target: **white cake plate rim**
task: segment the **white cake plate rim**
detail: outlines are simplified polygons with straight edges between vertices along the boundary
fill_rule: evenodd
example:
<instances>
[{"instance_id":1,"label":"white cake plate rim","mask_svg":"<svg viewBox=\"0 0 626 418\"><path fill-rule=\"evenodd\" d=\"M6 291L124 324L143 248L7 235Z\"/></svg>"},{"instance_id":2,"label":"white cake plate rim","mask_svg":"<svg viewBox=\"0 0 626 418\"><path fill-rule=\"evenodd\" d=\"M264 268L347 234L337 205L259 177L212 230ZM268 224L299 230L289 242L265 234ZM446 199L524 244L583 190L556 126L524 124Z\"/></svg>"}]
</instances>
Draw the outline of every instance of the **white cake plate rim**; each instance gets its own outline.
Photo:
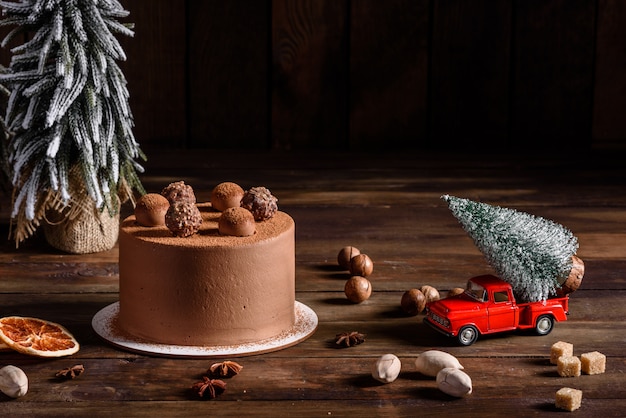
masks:
<instances>
[{"instance_id":1,"label":"white cake plate rim","mask_svg":"<svg viewBox=\"0 0 626 418\"><path fill-rule=\"evenodd\" d=\"M296 301L294 306L295 314L295 322L292 328L276 336L255 342L233 345L199 346L172 345L149 342L121 333L116 325L119 311L119 302L115 302L103 308L95 314L92 320L92 327L99 336L114 346L129 351L141 354L153 355L161 357L190 357L203 358L236 357L253 355L276 351L296 345L311 336L318 327L318 317L312 309L303 303Z\"/></svg>"}]
</instances>

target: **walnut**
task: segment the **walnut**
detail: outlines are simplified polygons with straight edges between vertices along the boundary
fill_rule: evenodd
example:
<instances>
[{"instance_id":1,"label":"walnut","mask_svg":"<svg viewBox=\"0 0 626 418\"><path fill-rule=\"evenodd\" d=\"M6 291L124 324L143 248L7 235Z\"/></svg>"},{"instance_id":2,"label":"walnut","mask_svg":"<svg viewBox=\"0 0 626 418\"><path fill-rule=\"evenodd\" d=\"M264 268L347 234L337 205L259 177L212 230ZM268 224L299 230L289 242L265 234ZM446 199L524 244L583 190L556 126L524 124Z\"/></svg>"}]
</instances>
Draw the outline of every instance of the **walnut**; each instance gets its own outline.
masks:
<instances>
[{"instance_id":1,"label":"walnut","mask_svg":"<svg viewBox=\"0 0 626 418\"><path fill-rule=\"evenodd\" d=\"M335 343L340 346L349 347L353 346L358 345L364 342L366 335L360 333L356 331L350 332L344 332L336 335L335 339Z\"/></svg>"},{"instance_id":2,"label":"walnut","mask_svg":"<svg viewBox=\"0 0 626 418\"><path fill-rule=\"evenodd\" d=\"M253 214L256 221L261 221L271 219L278 209L277 203L278 199L274 196L271 193L267 188L260 186L262 187L254 187L244 193L244 195L241 201L241 206L249 210Z\"/></svg>"},{"instance_id":3,"label":"walnut","mask_svg":"<svg viewBox=\"0 0 626 418\"><path fill-rule=\"evenodd\" d=\"M180 181L171 183L162 190L161 193L171 204L181 201L183 202L196 203L196 198L193 190L191 186L185 184L184 181Z\"/></svg>"},{"instance_id":4,"label":"walnut","mask_svg":"<svg viewBox=\"0 0 626 418\"><path fill-rule=\"evenodd\" d=\"M226 387L226 383L224 381L217 379L211 379L206 376L201 377L203 380L196 383L191 387L192 391L196 393L200 398L208 398L213 399L225 391Z\"/></svg>"},{"instance_id":5,"label":"walnut","mask_svg":"<svg viewBox=\"0 0 626 418\"><path fill-rule=\"evenodd\" d=\"M171 205L165 216L165 224L176 237L188 237L197 232L202 222L202 218L200 212L194 203L184 202L176 202Z\"/></svg>"}]
</instances>

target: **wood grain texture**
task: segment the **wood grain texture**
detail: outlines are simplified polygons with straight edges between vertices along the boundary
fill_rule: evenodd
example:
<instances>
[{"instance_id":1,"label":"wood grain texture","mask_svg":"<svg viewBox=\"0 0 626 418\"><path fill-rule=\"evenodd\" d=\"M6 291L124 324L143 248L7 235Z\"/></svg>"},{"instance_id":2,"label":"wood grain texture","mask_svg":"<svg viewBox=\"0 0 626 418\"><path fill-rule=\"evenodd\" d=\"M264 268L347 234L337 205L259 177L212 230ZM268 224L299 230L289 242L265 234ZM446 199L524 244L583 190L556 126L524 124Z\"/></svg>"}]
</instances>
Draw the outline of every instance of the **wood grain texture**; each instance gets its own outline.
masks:
<instances>
[{"instance_id":1,"label":"wood grain texture","mask_svg":"<svg viewBox=\"0 0 626 418\"><path fill-rule=\"evenodd\" d=\"M478 152L504 152L513 155L540 147L545 152L594 147L622 150L626 147L626 124L621 116L624 105L626 74L623 53L626 9L619 0L581 0L475 1L470 3L457 0L314 0L152 1L128 0L123 4L132 14L124 20L135 23L136 36L131 39L120 38L129 61L120 64L128 81L137 139L150 156L152 149L236 149L240 150L295 149L371 150L413 148L428 151L454 148ZM8 49L0 50L0 63L8 64L11 55Z\"/></svg>"},{"instance_id":2,"label":"wood grain texture","mask_svg":"<svg viewBox=\"0 0 626 418\"><path fill-rule=\"evenodd\" d=\"M269 87L268 83L269 55L270 1L247 0L225 1L188 1L187 56L189 68L188 80L189 126L189 147L218 149L231 148L264 149L268 147L269 117Z\"/></svg>"},{"instance_id":3,"label":"wood grain texture","mask_svg":"<svg viewBox=\"0 0 626 418\"><path fill-rule=\"evenodd\" d=\"M507 147L509 120L512 9L512 1L491 2L487 0L468 2L460 1L434 1L431 63L430 99L429 106L431 112L430 131L430 145L438 149L457 148L471 150L501 150Z\"/></svg>"},{"instance_id":4,"label":"wood grain texture","mask_svg":"<svg viewBox=\"0 0 626 418\"><path fill-rule=\"evenodd\" d=\"M624 51L626 47L626 4L618 0L599 0L597 22L594 101L593 118L593 143L599 147L615 147L622 148L626 142L626 121L621 110L626 108L626 55Z\"/></svg>"},{"instance_id":5,"label":"wood grain texture","mask_svg":"<svg viewBox=\"0 0 626 418\"><path fill-rule=\"evenodd\" d=\"M350 2L350 71L349 75L350 91L350 147L354 149L397 148L419 148L426 146L428 113L427 108L429 33L429 1L398 0L383 2L372 0L359 0ZM380 141L380 137L386 137L386 141Z\"/></svg>"},{"instance_id":6,"label":"wood grain texture","mask_svg":"<svg viewBox=\"0 0 626 418\"><path fill-rule=\"evenodd\" d=\"M127 61L119 63L127 79L131 109L135 118L135 137L142 147L149 148L153 146L180 147L184 144L187 131L185 109L186 92L185 83L186 78L185 55L185 6L175 2L159 1L147 2L139 0L126 0L122 6L131 13L124 21L134 23L135 36L131 38L118 37L127 56Z\"/></svg>"},{"instance_id":7,"label":"wood grain texture","mask_svg":"<svg viewBox=\"0 0 626 418\"><path fill-rule=\"evenodd\" d=\"M346 0L299 0L273 0L272 5L272 115L271 131L272 147L278 149L320 148L325 149L346 149L348 142L348 110L348 9Z\"/></svg>"},{"instance_id":8,"label":"wood grain texture","mask_svg":"<svg viewBox=\"0 0 626 418\"><path fill-rule=\"evenodd\" d=\"M145 7L131 3L139 20L156 21L150 42L157 47L130 51L139 64L128 71L137 123L137 135L149 146L216 148L320 148L329 149L398 147L443 148L450 146L516 152L527 149L529 144L543 143L547 149L596 146L620 147L624 137L619 111L625 71L620 71L619 23L625 13L616 1L600 0L476 3L470 6L462 2L372 2L368 0L327 2L273 0L240 2L185 2L186 25L179 31L183 8L177 7L172 27L169 6ZM160 95L154 87L164 85L172 73L180 74L180 68L155 66L155 51L173 50L174 63L188 63L188 72ZM144 78L142 70L153 67L157 73ZM189 131L189 140L180 136Z\"/></svg>"},{"instance_id":9,"label":"wood grain texture","mask_svg":"<svg viewBox=\"0 0 626 418\"><path fill-rule=\"evenodd\" d=\"M581 0L567 1L555 0L547 2L531 0L515 3L514 62L513 96L511 134L513 148L521 150L538 147L551 151L561 151L576 148L589 148L591 140L593 90L595 12L597 7L593 0Z\"/></svg>"},{"instance_id":10,"label":"wood grain texture","mask_svg":"<svg viewBox=\"0 0 626 418\"><path fill-rule=\"evenodd\" d=\"M413 416L416 410L427 410L430 416L445 416L453 409L459 414L467 414L468 402L463 400L457 401L458 408L450 408L449 402L436 402L420 401L420 397L431 395L434 390L407 389L406 393L412 393L417 401L409 403L398 400L390 400L382 403L378 398L348 405L343 401L314 400L310 401L295 400L287 404L277 401L259 401L242 403L241 400L212 402L196 402L191 405L189 401L156 401L145 407L143 415L139 411L129 415L127 404L111 404L111 402L90 402L77 408L74 403L42 402L42 410L38 417L55 417L60 415L66 417L101 416L144 416L151 414L165 416L174 416L182 414L197 415L212 414L228 417L241 417L274 416L278 414L285 416L318 416L322 415L339 416ZM519 413L519 403L523 404L529 414L540 415L552 414L562 412L554 407L552 400L547 392L536 398L526 398L513 405L505 399L491 399L488 407L480 413L482 417L514 416ZM626 408L626 403L623 399L605 400L590 399L585 401L589 409L602 416L608 416L616 410ZM20 404L10 404L6 411L13 416L20 416ZM613 403L614 408L607 406L609 401Z\"/></svg>"},{"instance_id":11,"label":"wood grain texture","mask_svg":"<svg viewBox=\"0 0 626 418\"><path fill-rule=\"evenodd\" d=\"M227 416L355 416L414 416L416 411L426 411L429 416L474 415L487 416L542 416L555 413L554 393L565 385L583 390L583 404L578 414L616 416L626 407L623 394L626 359L624 353L626 244L626 198L622 192L626 184L626 170L618 155L589 154L585 165L572 165L570 159L483 157L469 160L465 155L402 153L382 159L377 154L289 152L241 153L184 151L154 153L143 181L155 188L184 177L204 201L217 181L234 180L243 185L266 184L279 198L279 206L296 219L296 298L318 314L319 327L310 338L289 349L236 359L244 368L240 374L227 380L227 391L214 401L197 401L189 389L214 361L209 359L176 359L147 356L116 349L98 337L89 324L95 312L118 300L118 247L102 253L76 256L49 249L38 235L16 251L8 241L0 249L0 316L19 315L40 317L64 324L81 342L81 350L74 356L44 361L12 352L0 352L0 362L21 367L29 377L30 391L17 401L0 394L0 416L172 416L200 414ZM443 295L451 287L462 286L470 276L491 272L489 265L438 196L446 192L543 216L565 225L577 235L586 271L581 287L570 296L570 316L546 336L538 337L523 331L481 337L473 346L461 347L422 324L423 315L406 316L399 307L403 291L429 283ZM427 349L442 349L458 357L473 381L474 394L459 400L439 392L434 381L416 372L413 359ZM342 290L349 273L338 268L335 257L343 245L355 245L374 259L373 296L361 304L348 303ZM605 374L563 379L549 362L551 344L558 341L572 342L576 355L597 350L608 356ZM385 386L371 379L370 368L378 356L394 352L402 361L402 372L396 381ZM367 335L364 344L342 350L333 343L336 333L355 330ZM75 380L61 381L54 378L56 371L82 363L86 372ZM0 233L7 232L7 214L0 212ZM208 171L206 162L209 157L215 162Z\"/></svg>"}]
</instances>

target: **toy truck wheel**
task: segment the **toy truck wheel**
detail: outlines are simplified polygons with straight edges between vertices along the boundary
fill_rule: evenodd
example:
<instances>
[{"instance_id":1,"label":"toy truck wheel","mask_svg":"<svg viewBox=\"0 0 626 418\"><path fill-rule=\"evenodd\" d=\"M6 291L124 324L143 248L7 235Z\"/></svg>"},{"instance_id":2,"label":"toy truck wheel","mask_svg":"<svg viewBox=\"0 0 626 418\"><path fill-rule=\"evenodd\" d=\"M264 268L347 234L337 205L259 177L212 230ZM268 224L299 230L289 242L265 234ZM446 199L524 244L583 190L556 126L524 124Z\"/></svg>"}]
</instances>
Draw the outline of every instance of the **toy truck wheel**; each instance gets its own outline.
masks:
<instances>
[{"instance_id":1,"label":"toy truck wheel","mask_svg":"<svg viewBox=\"0 0 626 418\"><path fill-rule=\"evenodd\" d=\"M542 315L537 319L535 329L536 334L541 335L545 335L549 334L552 330L554 325L554 318L549 315Z\"/></svg>"},{"instance_id":2,"label":"toy truck wheel","mask_svg":"<svg viewBox=\"0 0 626 418\"><path fill-rule=\"evenodd\" d=\"M472 345L477 339L479 334L477 329L473 326L469 325L464 327L459 330L457 337L458 342L462 345L467 346Z\"/></svg>"}]
</instances>

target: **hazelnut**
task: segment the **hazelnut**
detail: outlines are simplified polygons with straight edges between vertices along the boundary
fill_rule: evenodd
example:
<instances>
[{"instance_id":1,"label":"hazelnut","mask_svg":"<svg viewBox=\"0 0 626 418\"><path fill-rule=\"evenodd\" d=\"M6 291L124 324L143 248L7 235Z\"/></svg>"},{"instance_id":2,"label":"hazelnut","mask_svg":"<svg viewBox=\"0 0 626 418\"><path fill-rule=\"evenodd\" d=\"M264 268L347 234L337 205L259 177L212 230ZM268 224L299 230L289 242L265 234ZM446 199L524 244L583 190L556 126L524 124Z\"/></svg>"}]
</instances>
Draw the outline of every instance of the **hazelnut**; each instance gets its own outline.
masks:
<instances>
[{"instance_id":1,"label":"hazelnut","mask_svg":"<svg viewBox=\"0 0 626 418\"><path fill-rule=\"evenodd\" d=\"M241 200L241 207L248 209L253 214L255 221L263 221L272 218L278 209L277 203L278 199L272 195L268 188L262 187L254 187L245 192L243 197Z\"/></svg>"},{"instance_id":2,"label":"hazelnut","mask_svg":"<svg viewBox=\"0 0 626 418\"><path fill-rule=\"evenodd\" d=\"M448 290L447 297L450 297L458 295L464 293L465 289L461 287L455 287Z\"/></svg>"},{"instance_id":3,"label":"hazelnut","mask_svg":"<svg viewBox=\"0 0 626 418\"><path fill-rule=\"evenodd\" d=\"M365 254L360 253L351 258L349 271L353 275L366 277L372 274L373 270L373 263L370 257Z\"/></svg>"},{"instance_id":4,"label":"hazelnut","mask_svg":"<svg viewBox=\"0 0 626 418\"><path fill-rule=\"evenodd\" d=\"M371 295L372 291L372 287L370 281L364 277L360 276L352 276L347 281L344 288L344 292L349 301L356 303L360 303L368 299Z\"/></svg>"},{"instance_id":5,"label":"hazelnut","mask_svg":"<svg viewBox=\"0 0 626 418\"><path fill-rule=\"evenodd\" d=\"M134 212L137 221L140 225L149 227L165 225L165 215L170 205L169 201L162 195L155 193L148 193L139 198L135 207Z\"/></svg>"},{"instance_id":6,"label":"hazelnut","mask_svg":"<svg viewBox=\"0 0 626 418\"><path fill-rule=\"evenodd\" d=\"M185 184L184 181L180 181L171 183L162 190L161 193L171 204L181 201L196 204L196 198L193 190L191 186Z\"/></svg>"},{"instance_id":7,"label":"hazelnut","mask_svg":"<svg viewBox=\"0 0 626 418\"><path fill-rule=\"evenodd\" d=\"M177 237L187 237L192 235L197 232L202 222L202 218L200 212L194 203L181 201L173 203L169 208L165 216L165 223L168 229Z\"/></svg>"},{"instance_id":8,"label":"hazelnut","mask_svg":"<svg viewBox=\"0 0 626 418\"><path fill-rule=\"evenodd\" d=\"M245 191L237 184L232 182L224 182L219 184L212 190L211 197L211 203L213 208L219 211L223 211L231 207L239 207Z\"/></svg>"},{"instance_id":9,"label":"hazelnut","mask_svg":"<svg viewBox=\"0 0 626 418\"><path fill-rule=\"evenodd\" d=\"M401 300L401 307L403 311L407 314L411 316L416 316L424 310L426 302L426 299L423 293L418 289L410 289L403 294Z\"/></svg>"},{"instance_id":10,"label":"hazelnut","mask_svg":"<svg viewBox=\"0 0 626 418\"><path fill-rule=\"evenodd\" d=\"M428 303L439 300L440 299L440 295L437 289L433 287L428 285L425 285L420 288L421 291L424 295L426 299L426 303Z\"/></svg>"},{"instance_id":11,"label":"hazelnut","mask_svg":"<svg viewBox=\"0 0 626 418\"><path fill-rule=\"evenodd\" d=\"M337 261L340 267L348 271L350 267L350 262L353 257L361 253L358 248L351 246L344 246L339 252L337 257Z\"/></svg>"},{"instance_id":12,"label":"hazelnut","mask_svg":"<svg viewBox=\"0 0 626 418\"><path fill-rule=\"evenodd\" d=\"M239 207L232 207L223 211L218 221L218 229L220 234L224 235L237 236L241 237L246 236L250 236L254 234L256 230L255 220L251 212L245 208Z\"/></svg>"}]
</instances>

